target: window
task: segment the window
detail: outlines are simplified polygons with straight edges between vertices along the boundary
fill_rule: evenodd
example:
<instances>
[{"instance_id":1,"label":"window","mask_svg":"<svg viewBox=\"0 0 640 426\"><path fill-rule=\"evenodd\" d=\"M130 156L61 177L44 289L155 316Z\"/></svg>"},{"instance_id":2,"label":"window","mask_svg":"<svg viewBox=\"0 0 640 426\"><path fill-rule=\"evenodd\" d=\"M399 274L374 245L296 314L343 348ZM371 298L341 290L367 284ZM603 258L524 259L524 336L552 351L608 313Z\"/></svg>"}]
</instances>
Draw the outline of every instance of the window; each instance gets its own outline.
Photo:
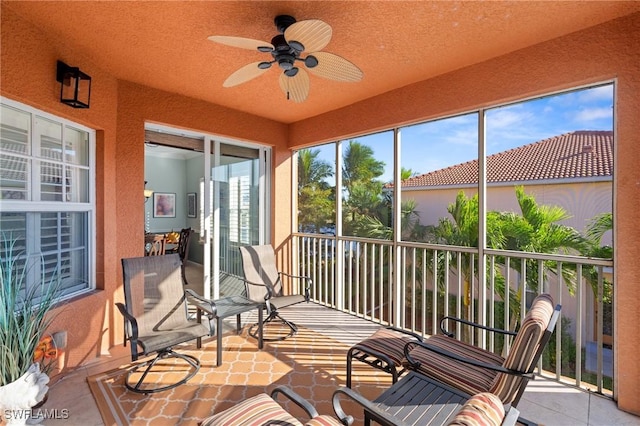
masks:
<instances>
[{"instance_id":1,"label":"window","mask_svg":"<svg viewBox=\"0 0 640 426\"><path fill-rule=\"evenodd\" d=\"M23 263L27 269L27 285L41 281L48 282L57 273L62 282L62 296L67 297L92 287L93 278L93 246L95 201L91 195L94 181L94 154L95 134L92 130L32 108L3 98L0 113L0 230L3 238L15 241L14 254L21 253L30 258Z\"/></svg>"}]
</instances>

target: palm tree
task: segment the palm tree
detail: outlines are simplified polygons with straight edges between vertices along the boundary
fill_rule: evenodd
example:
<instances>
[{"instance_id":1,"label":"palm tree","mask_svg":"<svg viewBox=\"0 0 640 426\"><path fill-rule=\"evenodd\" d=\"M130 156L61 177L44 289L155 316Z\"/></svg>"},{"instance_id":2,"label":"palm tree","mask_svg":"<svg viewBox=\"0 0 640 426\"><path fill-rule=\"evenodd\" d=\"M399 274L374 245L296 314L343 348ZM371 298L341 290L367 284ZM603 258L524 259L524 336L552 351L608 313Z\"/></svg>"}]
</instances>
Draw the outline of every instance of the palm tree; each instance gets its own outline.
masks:
<instances>
[{"instance_id":1,"label":"palm tree","mask_svg":"<svg viewBox=\"0 0 640 426\"><path fill-rule=\"evenodd\" d=\"M427 228L433 242L440 244L469 247L478 247L479 229L479 202L477 194L469 198L461 190L456 197L456 201L448 206L447 210L452 219L446 218L440 218L438 225ZM477 259L472 266L470 253L454 253L451 260L457 264L457 256L461 257L460 263L461 267L460 273L464 284L464 295L463 302L467 319L471 319L471 284L478 268ZM495 212L489 212L487 216L487 238L489 245L501 245L502 238L498 221L499 217ZM441 253L438 260L439 282L444 282L444 275L449 272L445 267L444 253ZM496 269L496 291L504 297L503 281L500 271Z\"/></svg>"},{"instance_id":2,"label":"palm tree","mask_svg":"<svg viewBox=\"0 0 640 426\"><path fill-rule=\"evenodd\" d=\"M299 225L301 230L317 232L324 226L332 222L335 214L334 203L334 190L325 179L330 177L334 174L332 165L328 162L319 158L320 150L301 149L298 153L298 209Z\"/></svg>"},{"instance_id":3,"label":"palm tree","mask_svg":"<svg viewBox=\"0 0 640 426\"><path fill-rule=\"evenodd\" d=\"M570 216L562 207L539 205L533 196L526 194L522 185L514 189L520 209L520 214L513 212L488 212L486 222L487 244L490 248L543 253L552 253L578 251L584 248L584 239L575 228L556 223ZM448 211L452 218L441 218L437 226L430 228L430 232L436 243L460 246L478 247L478 195L468 198L461 190L453 204L449 205ZM525 271L522 270L522 262L513 260L510 263L509 267L525 275L527 280L527 289L537 289L539 271L536 263L526 262ZM468 284L475 275L471 269L469 254L462 253L462 268L461 273L465 281L465 303L468 307L470 287ZM512 319L517 320L519 312L521 293L510 293L510 307ZM573 269L563 264L562 272L570 291L575 284ZM502 275L496 270L496 292L504 299L506 294ZM542 273L556 274L555 262L545 262ZM504 263L506 259L497 259L497 264Z\"/></svg>"},{"instance_id":4,"label":"palm tree","mask_svg":"<svg viewBox=\"0 0 640 426\"><path fill-rule=\"evenodd\" d=\"M304 187L310 185L316 185L325 188L330 185L324 180L334 175L333 167L329 162L318 158L320 154L320 150L316 149L303 149L298 152L298 188Z\"/></svg>"},{"instance_id":5,"label":"palm tree","mask_svg":"<svg viewBox=\"0 0 640 426\"><path fill-rule=\"evenodd\" d=\"M534 196L526 194L523 186L517 186L516 191L516 197L522 214L508 213L502 213L500 220L504 242L502 246L496 248L537 253L577 253L583 250L586 241L575 228L557 223L570 217L569 213L561 207L557 206L539 205ZM538 290L539 272L537 262L526 262L525 271L522 270L522 262L513 258L509 267L521 273L525 272L527 289ZM571 293L575 288L575 266L562 263L562 276ZM548 261L543 264L543 274L549 273L555 275L557 270L557 263L553 261Z\"/></svg>"},{"instance_id":6,"label":"palm tree","mask_svg":"<svg viewBox=\"0 0 640 426\"><path fill-rule=\"evenodd\" d=\"M371 147L364 145L357 141L351 140L345 150L343 157L343 184L346 192L345 197L345 213L351 222L355 222L359 215L373 215L373 212L377 211L382 200L382 191L383 183L378 179L384 172L385 163L375 159L373 151Z\"/></svg>"},{"instance_id":7,"label":"palm tree","mask_svg":"<svg viewBox=\"0 0 640 426\"><path fill-rule=\"evenodd\" d=\"M613 248L608 245L602 245L602 238L608 232L613 230L613 217L611 212L596 215L589 223L586 232L586 244L582 254L587 257L592 257L608 259L613 259ZM597 300L598 297L598 279L599 273L598 268L591 266L585 271L584 276L590 284ZM604 279L603 300L606 303L611 303L613 289L611 281Z\"/></svg>"}]
</instances>

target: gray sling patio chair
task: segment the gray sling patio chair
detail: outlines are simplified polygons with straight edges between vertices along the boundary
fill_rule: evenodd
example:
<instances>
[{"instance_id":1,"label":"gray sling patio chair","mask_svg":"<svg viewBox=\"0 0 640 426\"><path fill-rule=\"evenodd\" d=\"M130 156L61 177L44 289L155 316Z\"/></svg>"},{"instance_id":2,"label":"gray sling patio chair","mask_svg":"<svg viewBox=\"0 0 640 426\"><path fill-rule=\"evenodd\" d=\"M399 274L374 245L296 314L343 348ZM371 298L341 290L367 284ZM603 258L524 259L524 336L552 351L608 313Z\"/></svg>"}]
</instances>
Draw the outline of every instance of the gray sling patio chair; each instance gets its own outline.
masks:
<instances>
[{"instance_id":1,"label":"gray sling patio chair","mask_svg":"<svg viewBox=\"0 0 640 426\"><path fill-rule=\"evenodd\" d=\"M211 317L204 323L189 318L187 308L187 298L196 306L212 307L211 302L190 290L184 290L181 271L181 261L177 253L163 256L150 256L122 259L125 303L115 303L125 320L125 345L130 341L132 361L137 361L139 357L147 356L156 353L155 357L136 365L129 370L125 382L127 389L135 392L147 394L167 390L183 384L196 374L200 366L199 360L189 354L183 354L173 350L174 346L196 339L198 348L201 348L201 337L214 335L214 324ZM187 363L187 372L183 378L176 382L164 385L144 382L158 361L169 358L177 358ZM198 319L202 318L201 313L206 311L198 310ZM182 368L182 362L177 368L172 364L173 369ZM137 381L131 377L140 375Z\"/></svg>"},{"instance_id":2,"label":"gray sling patio chair","mask_svg":"<svg viewBox=\"0 0 640 426\"><path fill-rule=\"evenodd\" d=\"M246 295L249 299L259 302L264 302L264 307L267 312L267 317L264 321L264 324L277 320L289 327L290 331L287 335L279 337L264 337L264 340L282 340L293 335L297 332L297 327L294 323L283 318L279 313L279 309L305 301L309 302L311 281L309 277L292 275L277 271L275 252L271 245L259 245L255 246L244 246L239 248L241 253ZM282 276L286 276L299 283L299 294L283 295L283 289ZM250 329L249 333L255 337L255 333Z\"/></svg>"}]
</instances>

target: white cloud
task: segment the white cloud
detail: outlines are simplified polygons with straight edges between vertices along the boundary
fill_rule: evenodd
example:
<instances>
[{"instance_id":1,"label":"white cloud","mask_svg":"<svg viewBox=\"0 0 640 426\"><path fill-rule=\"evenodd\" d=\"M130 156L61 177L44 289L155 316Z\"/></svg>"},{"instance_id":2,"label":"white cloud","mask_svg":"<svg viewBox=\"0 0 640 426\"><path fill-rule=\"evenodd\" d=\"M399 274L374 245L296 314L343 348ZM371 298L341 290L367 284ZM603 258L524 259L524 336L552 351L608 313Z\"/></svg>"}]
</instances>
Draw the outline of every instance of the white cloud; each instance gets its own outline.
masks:
<instances>
[{"instance_id":1,"label":"white cloud","mask_svg":"<svg viewBox=\"0 0 640 426\"><path fill-rule=\"evenodd\" d=\"M606 101L613 102L613 85L607 85L605 86L597 87L595 88L578 92L579 96L578 102L583 102L602 101Z\"/></svg>"},{"instance_id":2,"label":"white cloud","mask_svg":"<svg viewBox=\"0 0 640 426\"><path fill-rule=\"evenodd\" d=\"M487 122L489 127L493 129L501 129L515 126L522 123L525 123L534 117L533 112L522 107L522 105L518 105L516 106L504 108L489 112Z\"/></svg>"},{"instance_id":3,"label":"white cloud","mask_svg":"<svg viewBox=\"0 0 640 426\"><path fill-rule=\"evenodd\" d=\"M576 112L576 114L573 118L574 121L582 123L589 123L596 120L607 119L612 119L613 115L613 111L611 107L596 107L594 108L585 108L580 110Z\"/></svg>"}]
</instances>

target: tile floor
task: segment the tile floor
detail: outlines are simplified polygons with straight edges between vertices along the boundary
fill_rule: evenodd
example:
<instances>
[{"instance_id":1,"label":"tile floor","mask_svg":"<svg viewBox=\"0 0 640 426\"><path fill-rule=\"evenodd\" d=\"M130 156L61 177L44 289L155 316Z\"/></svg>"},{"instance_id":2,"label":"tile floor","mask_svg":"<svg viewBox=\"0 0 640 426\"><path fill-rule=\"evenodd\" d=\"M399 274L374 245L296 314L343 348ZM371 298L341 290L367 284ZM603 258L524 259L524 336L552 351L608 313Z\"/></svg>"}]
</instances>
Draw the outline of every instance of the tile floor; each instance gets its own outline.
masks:
<instances>
[{"instance_id":1,"label":"tile floor","mask_svg":"<svg viewBox=\"0 0 640 426\"><path fill-rule=\"evenodd\" d=\"M518 407L524 417L544 425L598 426L621 425L640 425L640 418L618 410L615 403L609 399L543 379L537 379L530 383ZM119 346L114 347L110 355L89 363L67 374L63 378L52 385L49 399L43 408L57 412L59 419L45 419L44 425L104 425L102 419L88 386L86 378L91 375L125 365L129 362L129 349ZM346 344L351 345L372 334L378 326L368 321L311 303L293 306L285 309L286 318L298 324L331 337ZM255 314L250 314L244 319L248 323L255 322ZM206 344L215 346L215 339ZM231 332L231 327L225 332ZM68 417L63 410L67 410Z\"/></svg>"}]
</instances>

